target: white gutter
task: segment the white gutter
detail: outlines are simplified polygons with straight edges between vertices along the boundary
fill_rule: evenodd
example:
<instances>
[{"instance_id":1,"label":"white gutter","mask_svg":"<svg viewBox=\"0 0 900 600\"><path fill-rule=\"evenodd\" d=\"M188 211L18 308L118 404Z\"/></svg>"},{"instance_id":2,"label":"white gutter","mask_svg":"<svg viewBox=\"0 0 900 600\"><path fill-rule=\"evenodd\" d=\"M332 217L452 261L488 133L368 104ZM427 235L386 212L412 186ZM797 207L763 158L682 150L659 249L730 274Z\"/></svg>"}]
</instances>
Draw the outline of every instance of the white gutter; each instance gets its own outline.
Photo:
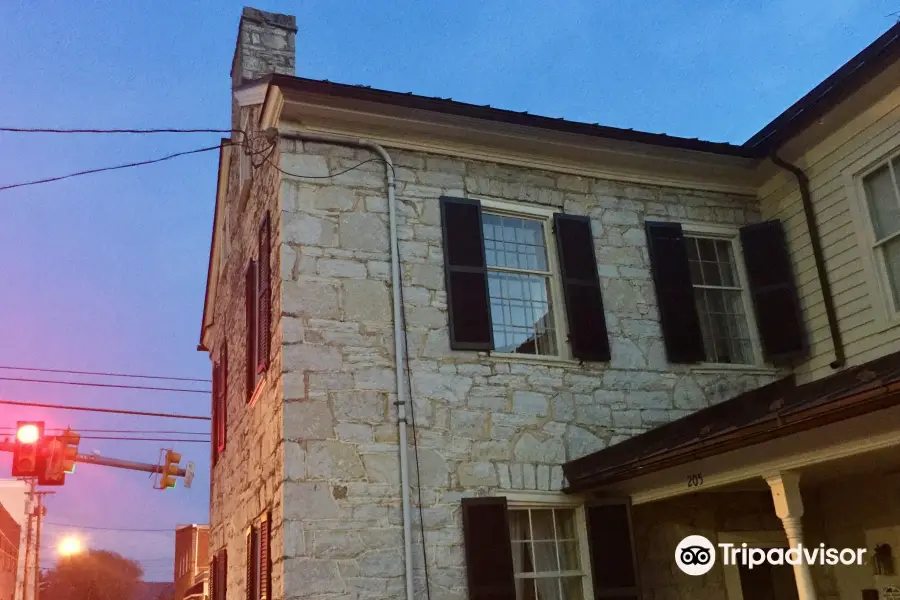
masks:
<instances>
[{"instance_id":1,"label":"white gutter","mask_svg":"<svg viewBox=\"0 0 900 600\"><path fill-rule=\"evenodd\" d=\"M365 148L377 154L384 162L387 181L387 188L391 254L391 271L393 310L397 407L397 421L399 432L400 466L400 478L403 521L405 575L407 600L413 600L414 596L412 565L411 509L409 491L409 471L407 445L407 403L404 373L405 355L405 334L400 296L401 290L399 251L396 221L396 207L394 171L391 157L382 146L370 140L317 133L292 132L280 133L279 137L286 139L334 144L338 145Z\"/></svg>"}]
</instances>

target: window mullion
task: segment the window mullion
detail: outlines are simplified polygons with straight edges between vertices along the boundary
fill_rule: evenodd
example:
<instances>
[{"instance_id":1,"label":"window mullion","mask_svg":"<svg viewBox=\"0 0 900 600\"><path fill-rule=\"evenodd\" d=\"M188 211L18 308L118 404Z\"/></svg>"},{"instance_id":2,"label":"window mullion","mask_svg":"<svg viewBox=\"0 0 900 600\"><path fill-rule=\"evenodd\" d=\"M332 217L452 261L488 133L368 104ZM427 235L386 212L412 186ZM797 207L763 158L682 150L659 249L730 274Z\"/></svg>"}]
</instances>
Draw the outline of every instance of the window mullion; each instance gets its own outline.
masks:
<instances>
[{"instance_id":1,"label":"window mullion","mask_svg":"<svg viewBox=\"0 0 900 600\"><path fill-rule=\"evenodd\" d=\"M547 277L553 276L553 272L548 270L547 271L526 269L501 266L496 266L488 265L487 267L488 271L492 271L508 273L522 274L537 275Z\"/></svg>"},{"instance_id":2,"label":"window mullion","mask_svg":"<svg viewBox=\"0 0 900 600\"><path fill-rule=\"evenodd\" d=\"M879 248L884 245L893 241L900 237L900 230L899 230L879 240L877 240L873 246L875 248Z\"/></svg>"}]
</instances>

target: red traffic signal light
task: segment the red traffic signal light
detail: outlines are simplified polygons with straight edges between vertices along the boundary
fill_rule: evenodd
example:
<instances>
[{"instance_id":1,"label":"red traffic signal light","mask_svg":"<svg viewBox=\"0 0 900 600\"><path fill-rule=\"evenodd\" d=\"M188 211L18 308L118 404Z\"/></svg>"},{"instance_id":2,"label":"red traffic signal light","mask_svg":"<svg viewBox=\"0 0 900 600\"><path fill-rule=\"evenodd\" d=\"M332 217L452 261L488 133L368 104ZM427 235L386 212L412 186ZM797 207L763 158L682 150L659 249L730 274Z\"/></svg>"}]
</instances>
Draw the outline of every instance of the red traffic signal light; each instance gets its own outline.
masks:
<instances>
[{"instance_id":1,"label":"red traffic signal light","mask_svg":"<svg viewBox=\"0 0 900 600\"><path fill-rule=\"evenodd\" d=\"M42 463L46 462L40 457L40 444L43 438L44 428L44 422L17 422L17 428L16 439L13 457L12 476L17 477L31 477L39 475Z\"/></svg>"},{"instance_id":2,"label":"red traffic signal light","mask_svg":"<svg viewBox=\"0 0 900 600\"><path fill-rule=\"evenodd\" d=\"M16 433L17 441L24 444L35 444L41 437L42 433L39 424L31 423L20 423Z\"/></svg>"}]
</instances>

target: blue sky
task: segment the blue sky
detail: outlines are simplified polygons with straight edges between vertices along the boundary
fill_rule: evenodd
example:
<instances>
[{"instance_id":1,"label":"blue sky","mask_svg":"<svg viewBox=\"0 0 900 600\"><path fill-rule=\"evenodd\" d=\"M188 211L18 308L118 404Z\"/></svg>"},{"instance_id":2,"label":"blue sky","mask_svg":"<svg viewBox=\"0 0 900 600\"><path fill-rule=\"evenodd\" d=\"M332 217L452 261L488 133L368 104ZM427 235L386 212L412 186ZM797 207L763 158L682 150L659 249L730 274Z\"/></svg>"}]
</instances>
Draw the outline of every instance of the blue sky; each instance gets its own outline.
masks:
<instances>
[{"instance_id":1,"label":"blue sky","mask_svg":"<svg viewBox=\"0 0 900 600\"><path fill-rule=\"evenodd\" d=\"M741 142L891 26L898 0L657 1L640 3L611 0L504 1L466 0L445 3L346 1L339 4L322 1L258 1L256 7L297 15L297 75L455 99L557 117L719 141ZM216 158L212 152L155 165L0 193L0 364L209 377L209 358L196 350L205 282L216 177ZM128 128L151 127L218 128L229 126L229 71L241 2L164 1L150 3L30 1L0 3L0 108L0 126ZM199 467L193 490L155 491L146 475L83 465L49 501L48 522L129 528L173 528L176 523L208 521L208 448L202 443L176 446ZM148 158L214 144L218 135L116 137L0 134L0 185ZM0 381L0 397L15 400L209 414L206 395L50 386ZM168 534L86 531L91 546L109 548L143 561L147 580L172 579L173 536ZM22 418L44 418L50 426L208 431L206 423L19 410L0 404L0 429ZM154 463L160 444L84 440L81 450ZM48 525L43 541L50 546L67 528ZM8 459L0 459L0 477L8 473Z\"/></svg>"}]
</instances>

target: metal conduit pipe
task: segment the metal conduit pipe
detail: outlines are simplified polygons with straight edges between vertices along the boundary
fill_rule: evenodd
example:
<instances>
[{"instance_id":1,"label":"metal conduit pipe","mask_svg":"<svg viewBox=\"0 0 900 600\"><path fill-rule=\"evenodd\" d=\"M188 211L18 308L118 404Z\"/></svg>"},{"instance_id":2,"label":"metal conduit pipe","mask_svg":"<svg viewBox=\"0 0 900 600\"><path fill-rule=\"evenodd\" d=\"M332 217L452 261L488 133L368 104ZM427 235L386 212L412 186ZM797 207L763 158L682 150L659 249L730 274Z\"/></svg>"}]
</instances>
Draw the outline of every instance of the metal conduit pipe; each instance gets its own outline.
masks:
<instances>
[{"instance_id":1,"label":"metal conduit pipe","mask_svg":"<svg viewBox=\"0 0 900 600\"><path fill-rule=\"evenodd\" d=\"M845 365L845 352L841 334L838 324L831 287L824 259L818 226L810 193L808 176L799 167L780 158L774 151L769 157L775 165L788 171L794 175L797 180L812 248L815 266L823 297L823 301L834 351L834 360L830 363L831 369L839 369Z\"/></svg>"},{"instance_id":2,"label":"metal conduit pipe","mask_svg":"<svg viewBox=\"0 0 900 600\"><path fill-rule=\"evenodd\" d=\"M284 139L315 142L368 149L377 155L384 162L386 174L391 256L391 271L393 310L397 407L397 421L399 432L399 452L404 548L406 596L407 600L413 600L414 594L412 564L411 510L409 488L409 480L407 416L407 403L404 373L405 354L403 309L400 299L400 289L401 283L398 239L396 221L396 207L394 171L391 157L382 146L370 140L317 133L291 132L278 134Z\"/></svg>"}]
</instances>

